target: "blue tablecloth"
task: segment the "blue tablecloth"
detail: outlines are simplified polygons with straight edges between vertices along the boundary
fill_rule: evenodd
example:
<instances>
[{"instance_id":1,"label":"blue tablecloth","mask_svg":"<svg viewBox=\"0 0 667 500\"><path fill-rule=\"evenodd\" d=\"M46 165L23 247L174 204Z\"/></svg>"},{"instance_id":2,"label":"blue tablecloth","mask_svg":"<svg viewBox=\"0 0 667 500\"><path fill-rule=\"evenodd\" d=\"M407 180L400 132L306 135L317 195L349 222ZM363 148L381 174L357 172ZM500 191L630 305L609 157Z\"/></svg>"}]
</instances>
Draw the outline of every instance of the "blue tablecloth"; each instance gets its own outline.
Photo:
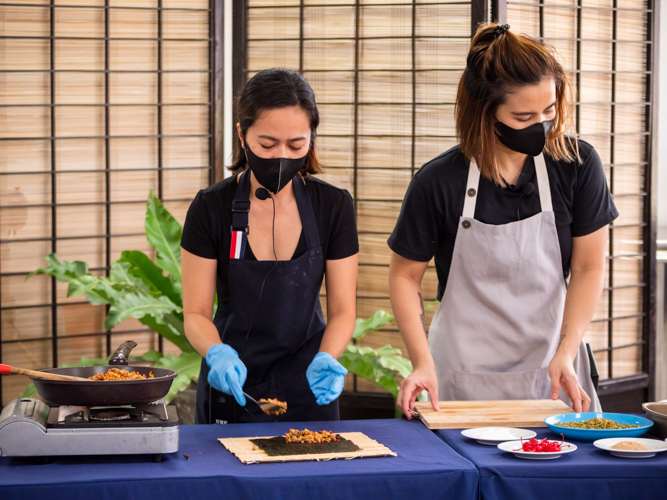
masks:
<instances>
[{"instance_id":1,"label":"blue tablecloth","mask_svg":"<svg viewBox=\"0 0 667 500\"><path fill-rule=\"evenodd\" d=\"M337 432L355 431L362 432L398 453L397 457L369 458L320 462L303 462L244 465L216 440L222 437L246 437L280 435L289 429L289 423L185 426L180 427L180 448L178 453L167 455L163 463L153 463L148 456L58 457L51 464L37 465L30 459L0 458L0 500L23 498L106 500L137 499L143 500L206 499L218 498L241 499L364 499L456 499L478 499L478 472L470 462L460 456L419 422L401 419L303 423L290 424L296 428L325 429ZM190 460L183 458L188 453Z\"/></svg>"},{"instance_id":2,"label":"blue tablecloth","mask_svg":"<svg viewBox=\"0 0 667 500\"><path fill-rule=\"evenodd\" d=\"M482 445L461 435L461 430L440 430L435 433L460 454L475 464L480 474L480 492L483 500L498 500L502 499L521 500L535 499L546 500L589 500L596 498L608 500L619 499L667 499L667 451L646 459L632 459L616 457L594 447L592 443L569 440L579 448L554 460L529 460L516 457L512 454L500 451L497 447ZM547 428L534 429L538 438L561 439ZM654 436L644 435L649 438Z\"/></svg>"}]
</instances>

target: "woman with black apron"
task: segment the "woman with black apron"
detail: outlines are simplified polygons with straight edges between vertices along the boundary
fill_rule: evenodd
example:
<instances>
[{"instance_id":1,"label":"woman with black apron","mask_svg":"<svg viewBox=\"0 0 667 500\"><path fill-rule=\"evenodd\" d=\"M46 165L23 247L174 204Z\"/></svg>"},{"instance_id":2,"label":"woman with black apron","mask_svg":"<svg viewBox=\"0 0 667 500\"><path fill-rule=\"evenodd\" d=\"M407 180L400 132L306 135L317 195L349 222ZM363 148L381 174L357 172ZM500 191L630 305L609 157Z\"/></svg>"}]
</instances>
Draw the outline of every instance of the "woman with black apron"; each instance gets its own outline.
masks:
<instances>
[{"instance_id":1,"label":"woman with black apron","mask_svg":"<svg viewBox=\"0 0 667 500\"><path fill-rule=\"evenodd\" d=\"M456 131L460 144L424 165L411 181L396 227L388 242L393 252L390 267L390 293L396 319L414 366L414 372L401 383L398 405L410 419L416 395L428 390L435 410L438 400L563 399L577 411L601 411L592 381L588 354L582 340L597 305L603 283L608 224L618 216L609 191L599 156L590 145L564 135L571 122L567 76L552 50L530 37L514 35L507 25L481 25L473 39L456 99ZM439 281L438 298L441 302L427 336L420 282L433 256Z\"/></svg>"},{"instance_id":2,"label":"woman with black apron","mask_svg":"<svg viewBox=\"0 0 667 500\"><path fill-rule=\"evenodd\" d=\"M181 241L185 328L188 339L204 358L198 383L196 423L338 420L338 397L342 391L346 369L336 361L349 342L354 329L358 243L353 205L349 193L310 176L321 171L314 146L319 117L312 90L302 75L287 69L263 70L248 81L238 100L237 147L231 177L199 192L188 212ZM279 416L265 414L253 403L248 403L245 393L256 400L273 397L288 404L287 413ZM325 272L328 324L324 320L319 295ZM217 289L217 310L213 320L214 297Z\"/></svg>"}]
</instances>

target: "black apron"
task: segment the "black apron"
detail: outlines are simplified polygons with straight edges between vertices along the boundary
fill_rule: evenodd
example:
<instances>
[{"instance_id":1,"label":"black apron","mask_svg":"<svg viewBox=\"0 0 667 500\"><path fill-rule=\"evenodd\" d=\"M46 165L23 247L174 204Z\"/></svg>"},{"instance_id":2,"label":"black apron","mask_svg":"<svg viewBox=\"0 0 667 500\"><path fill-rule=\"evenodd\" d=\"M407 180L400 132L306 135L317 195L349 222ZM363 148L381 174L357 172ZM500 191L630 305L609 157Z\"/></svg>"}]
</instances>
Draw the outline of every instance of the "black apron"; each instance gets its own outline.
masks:
<instances>
[{"instance_id":1,"label":"black apron","mask_svg":"<svg viewBox=\"0 0 667 500\"><path fill-rule=\"evenodd\" d=\"M226 310L214 320L222 342L234 348L247 368L248 374L243 390L254 398L275 398L288 404L288 413L278 416L265 414L249 399L245 408L238 405L234 397L215 390L207 383L209 368L204 358L202 362L197 391L196 423L251 423L258 422L339 420L338 400L326 405L318 405L306 379L306 370L319 349L325 328L319 296L325 269L325 264L312 205L301 177L297 174L292 181L307 247L307 251L298 258L287 261L258 261L230 258L228 279L230 299ZM233 206L249 206L250 174L248 170L240 176ZM266 280L259 305L261 285ZM244 221L247 227L247 211Z\"/></svg>"}]
</instances>

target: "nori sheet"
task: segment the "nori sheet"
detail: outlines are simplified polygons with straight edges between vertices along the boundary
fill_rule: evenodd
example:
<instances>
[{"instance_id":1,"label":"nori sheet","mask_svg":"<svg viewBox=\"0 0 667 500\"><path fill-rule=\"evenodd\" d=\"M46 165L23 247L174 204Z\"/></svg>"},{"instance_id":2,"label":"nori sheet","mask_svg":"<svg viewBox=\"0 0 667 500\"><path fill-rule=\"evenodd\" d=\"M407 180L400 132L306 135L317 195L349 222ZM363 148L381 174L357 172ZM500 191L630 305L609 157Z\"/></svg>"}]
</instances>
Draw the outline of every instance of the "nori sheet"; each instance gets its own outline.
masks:
<instances>
[{"instance_id":1,"label":"nori sheet","mask_svg":"<svg viewBox=\"0 0 667 500\"><path fill-rule=\"evenodd\" d=\"M284 436L270 438L252 439L250 441L264 451L269 456L283 456L294 455L319 454L341 452L351 452L361 450L358 446L352 442L338 435L335 436L340 440L338 442L312 443L287 443Z\"/></svg>"}]
</instances>

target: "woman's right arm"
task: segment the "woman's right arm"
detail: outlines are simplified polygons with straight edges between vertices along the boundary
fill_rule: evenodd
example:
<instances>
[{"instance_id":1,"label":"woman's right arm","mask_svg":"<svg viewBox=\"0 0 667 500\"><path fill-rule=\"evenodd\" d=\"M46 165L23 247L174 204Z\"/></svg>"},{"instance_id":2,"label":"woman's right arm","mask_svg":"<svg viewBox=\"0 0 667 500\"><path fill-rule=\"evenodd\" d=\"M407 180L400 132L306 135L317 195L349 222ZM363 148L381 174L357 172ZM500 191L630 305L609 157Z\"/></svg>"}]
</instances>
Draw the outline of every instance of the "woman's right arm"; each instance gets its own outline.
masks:
<instances>
[{"instance_id":1,"label":"woman's right arm","mask_svg":"<svg viewBox=\"0 0 667 500\"><path fill-rule=\"evenodd\" d=\"M181 248L181 254L184 326L186 335L195 350L205 357L211 345L221 343L219 335L212 319L214 301L216 285L217 260L199 257Z\"/></svg>"},{"instance_id":2,"label":"woman's right arm","mask_svg":"<svg viewBox=\"0 0 667 500\"><path fill-rule=\"evenodd\" d=\"M412 416L408 410L414 410L415 399L423 390L427 390L431 396L431 402L434 410L438 411L438 385L434 362L429 347L426 332L425 314L421 289L421 284L428 262L422 262L409 260L392 251L389 272L390 299L397 324L407 348L409 356L413 364L413 372L401 382L397 399L397 406L410 420Z\"/></svg>"}]
</instances>

